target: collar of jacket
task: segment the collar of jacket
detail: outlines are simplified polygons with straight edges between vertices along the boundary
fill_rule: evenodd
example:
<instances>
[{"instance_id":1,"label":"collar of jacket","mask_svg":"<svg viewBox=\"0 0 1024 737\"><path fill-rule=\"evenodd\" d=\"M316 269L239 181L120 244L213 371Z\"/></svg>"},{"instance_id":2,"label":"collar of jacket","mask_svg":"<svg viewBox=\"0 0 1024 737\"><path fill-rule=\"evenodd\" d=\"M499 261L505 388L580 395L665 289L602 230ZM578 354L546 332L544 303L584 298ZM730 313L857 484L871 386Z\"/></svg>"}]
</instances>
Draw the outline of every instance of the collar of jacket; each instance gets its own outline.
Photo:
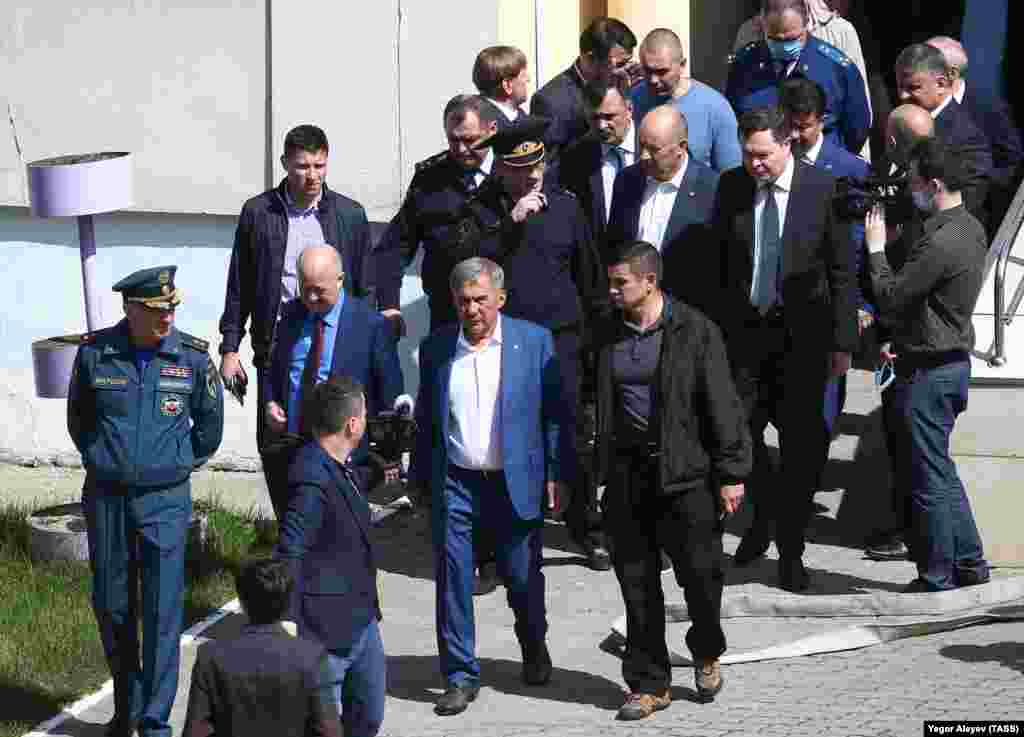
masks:
<instances>
[{"instance_id":1,"label":"collar of jacket","mask_svg":"<svg viewBox=\"0 0 1024 737\"><path fill-rule=\"evenodd\" d=\"M923 228L926 235L930 236L945 224L961 217L966 213L965 205L961 204L954 207L939 211L931 215L923 224Z\"/></svg>"},{"instance_id":2,"label":"collar of jacket","mask_svg":"<svg viewBox=\"0 0 1024 737\"><path fill-rule=\"evenodd\" d=\"M286 205L287 199L287 178L283 178L276 189L278 197L274 199L274 206L287 217L287 209ZM322 192L317 207L318 213L322 216L327 213L328 205L328 201L332 192L325 183L322 186Z\"/></svg>"},{"instance_id":3,"label":"collar of jacket","mask_svg":"<svg viewBox=\"0 0 1024 737\"><path fill-rule=\"evenodd\" d=\"M136 348L131 341L130 330L127 318L123 318L110 329L113 337L112 341L105 344L103 348L103 355L135 353ZM180 337L177 328L172 326L170 333L163 341L156 353L162 355L177 356L180 352Z\"/></svg>"}]
</instances>

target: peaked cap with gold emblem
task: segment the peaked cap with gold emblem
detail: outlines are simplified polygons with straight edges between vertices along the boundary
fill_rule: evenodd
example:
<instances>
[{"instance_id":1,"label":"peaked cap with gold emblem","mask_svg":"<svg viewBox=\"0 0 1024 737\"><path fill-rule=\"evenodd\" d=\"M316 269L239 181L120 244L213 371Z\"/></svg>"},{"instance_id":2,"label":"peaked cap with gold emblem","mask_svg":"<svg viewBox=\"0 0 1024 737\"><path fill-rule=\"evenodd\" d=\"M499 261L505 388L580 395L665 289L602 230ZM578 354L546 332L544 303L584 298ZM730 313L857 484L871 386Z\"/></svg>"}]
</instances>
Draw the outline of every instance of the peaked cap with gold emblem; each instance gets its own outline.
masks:
<instances>
[{"instance_id":1,"label":"peaked cap with gold emblem","mask_svg":"<svg viewBox=\"0 0 1024 737\"><path fill-rule=\"evenodd\" d=\"M475 148L480 149L489 147L493 148L496 157L508 166L517 167L533 166L545 158L545 148L543 142L543 135L551 121L547 118L522 114L514 123L476 145Z\"/></svg>"},{"instance_id":2,"label":"peaked cap with gold emblem","mask_svg":"<svg viewBox=\"0 0 1024 737\"><path fill-rule=\"evenodd\" d=\"M158 309L169 309L179 304L182 300L182 292L175 287L174 280L177 266L172 265L139 270L122 279L112 287L113 291L121 293L126 301L140 303L146 306Z\"/></svg>"}]
</instances>

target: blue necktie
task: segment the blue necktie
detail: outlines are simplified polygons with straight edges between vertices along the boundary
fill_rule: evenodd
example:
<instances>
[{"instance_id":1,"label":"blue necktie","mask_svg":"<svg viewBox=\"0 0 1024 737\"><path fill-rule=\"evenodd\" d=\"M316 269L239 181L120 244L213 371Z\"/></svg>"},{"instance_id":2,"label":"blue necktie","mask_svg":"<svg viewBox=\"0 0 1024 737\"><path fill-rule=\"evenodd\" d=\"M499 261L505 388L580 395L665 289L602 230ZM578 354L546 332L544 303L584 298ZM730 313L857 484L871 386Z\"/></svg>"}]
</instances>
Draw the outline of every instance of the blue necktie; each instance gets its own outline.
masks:
<instances>
[{"instance_id":1,"label":"blue necktie","mask_svg":"<svg viewBox=\"0 0 1024 737\"><path fill-rule=\"evenodd\" d=\"M781 236L780 219L774 184L766 186L765 199L760 224L759 275L755 293L754 305L762 315L772 308L778 301L779 256Z\"/></svg>"}]
</instances>

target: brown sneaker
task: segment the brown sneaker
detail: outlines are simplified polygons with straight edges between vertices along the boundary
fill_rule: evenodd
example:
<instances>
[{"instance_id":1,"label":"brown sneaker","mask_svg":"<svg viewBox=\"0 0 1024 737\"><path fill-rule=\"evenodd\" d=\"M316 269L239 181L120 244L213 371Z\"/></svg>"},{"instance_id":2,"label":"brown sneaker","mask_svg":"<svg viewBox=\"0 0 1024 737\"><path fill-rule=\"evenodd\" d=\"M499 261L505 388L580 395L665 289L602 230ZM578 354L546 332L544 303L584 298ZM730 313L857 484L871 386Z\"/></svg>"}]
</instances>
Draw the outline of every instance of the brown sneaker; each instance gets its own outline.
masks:
<instances>
[{"instance_id":1,"label":"brown sneaker","mask_svg":"<svg viewBox=\"0 0 1024 737\"><path fill-rule=\"evenodd\" d=\"M626 701L618 711L617 718L621 720L638 720L646 718L656 711L667 708L671 702L671 693L667 688L661 695L654 694L634 693L629 694Z\"/></svg>"},{"instance_id":2,"label":"brown sneaker","mask_svg":"<svg viewBox=\"0 0 1024 737\"><path fill-rule=\"evenodd\" d=\"M725 683L721 674L719 658L698 660L695 666L695 684L699 699L705 703L712 702Z\"/></svg>"}]
</instances>

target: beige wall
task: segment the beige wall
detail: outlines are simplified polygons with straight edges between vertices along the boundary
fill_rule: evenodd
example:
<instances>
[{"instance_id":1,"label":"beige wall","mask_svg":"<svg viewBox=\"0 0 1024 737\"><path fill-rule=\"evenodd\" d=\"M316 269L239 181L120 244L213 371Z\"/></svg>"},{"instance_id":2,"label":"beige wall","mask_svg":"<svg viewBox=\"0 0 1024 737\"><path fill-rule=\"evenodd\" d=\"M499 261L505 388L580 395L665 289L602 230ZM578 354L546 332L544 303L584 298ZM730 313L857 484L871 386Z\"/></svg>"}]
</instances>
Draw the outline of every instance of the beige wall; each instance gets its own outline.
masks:
<instances>
[{"instance_id":1,"label":"beige wall","mask_svg":"<svg viewBox=\"0 0 1024 737\"><path fill-rule=\"evenodd\" d=\"M685 47L689 49L690 27L690 2L677 0L607 0L607 15L621 20L627 24L637 37L638 43L642 41L646 34L655 28L664 27L673 30L681 39Z\"/></svg>"}]
</instances>

